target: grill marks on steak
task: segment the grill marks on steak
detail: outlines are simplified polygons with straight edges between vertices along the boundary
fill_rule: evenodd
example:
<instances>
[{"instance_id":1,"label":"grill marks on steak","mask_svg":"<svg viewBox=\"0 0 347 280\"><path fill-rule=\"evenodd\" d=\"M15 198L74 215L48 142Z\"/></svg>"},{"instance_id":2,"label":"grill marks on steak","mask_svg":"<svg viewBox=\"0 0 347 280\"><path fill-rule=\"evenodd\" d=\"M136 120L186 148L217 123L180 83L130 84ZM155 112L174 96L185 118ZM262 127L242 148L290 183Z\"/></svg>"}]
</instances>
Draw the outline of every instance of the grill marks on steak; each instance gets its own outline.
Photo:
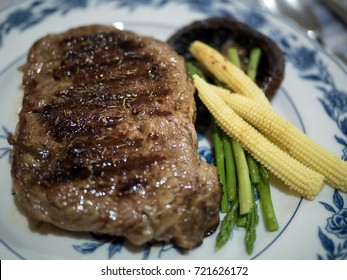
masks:
<instances>
[{"instance_id":1,"label":"grill marks on steak","mask_svg":"<svg viewBox=\"0 0 347 280\"><path fill-rule=\"evenodd\" d=\"M95 79L99 81L111 81L116 82L125 78L140 80L156 79L156 66L151 65L156 63L151 54L142 54L137 52L144 46L140 42L132 40L125 40L119 43L113 43L119 41L120 37L119 34L103 34L99 33L90 35L70 38L64 40L59 44L64 54L61 67L53 72L54 78L58 80L65 77L72 77L78 83L82 83L86 79ZM148 65L150 62L151 67L143 67L143 65Z\"/></svg>"},{"instance_id":2,"label":"grill marks on steak","mask_svg":"<svg viewBox=\"0 0 347 280\"><path fill-rule=\"evenodd\" d=\"M47 36L36 42L30 50L27 63L23 67L24 98L15 135L9 137L9 142L13 145L12 174L16 196L31 216L69 230L125 236L134 244L142 244L149 241L160 240L171 241L184 248L191 248L200 244L204 236L218 225L219 217L219 207L221 192L215 167L200 161L197 154L197 141L193 120L195 112L194 90L185 73L183 60L164 42L103 26L89 26L70 30L61 34Z\"/></svg>"}]
</instances>

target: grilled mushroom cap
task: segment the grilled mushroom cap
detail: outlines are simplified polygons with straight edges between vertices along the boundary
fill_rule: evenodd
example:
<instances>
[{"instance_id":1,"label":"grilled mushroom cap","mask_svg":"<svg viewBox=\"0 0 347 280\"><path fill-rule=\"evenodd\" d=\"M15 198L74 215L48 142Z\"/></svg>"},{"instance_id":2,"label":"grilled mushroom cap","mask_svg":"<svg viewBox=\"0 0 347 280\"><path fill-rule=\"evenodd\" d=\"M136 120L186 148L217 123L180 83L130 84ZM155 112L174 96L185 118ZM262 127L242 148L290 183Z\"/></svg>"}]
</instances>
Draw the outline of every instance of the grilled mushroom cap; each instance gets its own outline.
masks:
<instances>
[{"instance_id":1,"label":"grilled mushroom cap","mask_svg":"<svg viewBox=\"0 0 347 280\"><path fill-rule=\"evenodd\" d=\"M248 60L248 56L251 49L257 47L261 48L262 54L259 66L259 70L257 75L256 82L264 91L269 101L273 97L279 87L284 77L285 64L283 54L274 41L247 25L231 17L213 17L200 21L196 21L180 29L169 38L168 42L179 54L184 56L187 61L193 62L194 59L188 50L192 41L199 40L217 49L223 53L230 47L237 47L242 63L241 67L246 67Z\"/></svg>"}]
</instances>

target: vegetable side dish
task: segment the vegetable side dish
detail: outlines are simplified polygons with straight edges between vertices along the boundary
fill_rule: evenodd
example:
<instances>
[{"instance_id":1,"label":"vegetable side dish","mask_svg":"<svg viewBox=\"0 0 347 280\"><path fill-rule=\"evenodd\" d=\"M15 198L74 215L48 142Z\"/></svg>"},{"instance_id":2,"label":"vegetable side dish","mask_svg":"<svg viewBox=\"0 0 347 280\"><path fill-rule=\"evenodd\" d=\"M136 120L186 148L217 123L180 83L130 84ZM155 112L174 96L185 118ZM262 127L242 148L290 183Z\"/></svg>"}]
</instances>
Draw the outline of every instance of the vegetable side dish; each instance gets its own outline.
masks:
<instances>
[{"instance_id":1,"label":"vegetable side dish","mask_svg":"<svg viewBox=\"0 0 347 280\"><path fill-rule=\"evenodd\" d=\"M256 236L256 227L259 221L257 209L259 203L262 209L265 226L268 231L276 231L279 227L272 202L267 170L279 178L291 189L296 191L302 196L310 200L314 199L325 183L343 191L347 192L347 163L319 145L278 115L272 110L270 101L282 81L284 71L283 56L277 46L268 38L244 24L232 18L215 17L193 23L177 31L169 40L170 44L181 54L186 57L188 71L197 89L199 98L209 111L217 169L223 190L221 211L226 213L217 236L216 249L222 247L230 238L232 230L235 226L246 227L245 242L248 253L252 252ZM260 199L258 204L254 200L256 190Z\"/></svg>"}]
</instances>

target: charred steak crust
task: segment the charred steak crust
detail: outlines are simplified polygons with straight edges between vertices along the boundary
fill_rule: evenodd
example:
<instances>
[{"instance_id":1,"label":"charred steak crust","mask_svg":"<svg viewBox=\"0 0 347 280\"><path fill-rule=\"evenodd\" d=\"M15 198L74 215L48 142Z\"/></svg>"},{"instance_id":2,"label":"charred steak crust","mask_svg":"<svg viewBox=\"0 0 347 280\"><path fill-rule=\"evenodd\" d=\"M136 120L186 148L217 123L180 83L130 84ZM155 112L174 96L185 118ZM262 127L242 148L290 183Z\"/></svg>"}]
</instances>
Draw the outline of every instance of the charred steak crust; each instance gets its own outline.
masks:
<instances>
[{"instance_id":1,"label":"charred steak crust","mask_svg":"<svg viewBox=\"0 0 347 280\"><path fill-rule=\"evenodd\" d=\"M118 30L108 26L94 25L76 28L60 34L48 35L34 43L28 54L27 62L23 67L23 79L24 97L15 134L9 137L9 142L13 145L11 169L16 197L32 217L71 231L87 231L125 237L131 242L139 245L149 241L170 241L183 248L192 248L200 244L206 234L215 229L219 221L219 207L221 192L215 167L200 161L197 152L197 139L193 121L195 112L194 89L185 72L183 57L178 56L166 43L151 38L139 36L131 32Z\"/></svg>"}]
</instances>

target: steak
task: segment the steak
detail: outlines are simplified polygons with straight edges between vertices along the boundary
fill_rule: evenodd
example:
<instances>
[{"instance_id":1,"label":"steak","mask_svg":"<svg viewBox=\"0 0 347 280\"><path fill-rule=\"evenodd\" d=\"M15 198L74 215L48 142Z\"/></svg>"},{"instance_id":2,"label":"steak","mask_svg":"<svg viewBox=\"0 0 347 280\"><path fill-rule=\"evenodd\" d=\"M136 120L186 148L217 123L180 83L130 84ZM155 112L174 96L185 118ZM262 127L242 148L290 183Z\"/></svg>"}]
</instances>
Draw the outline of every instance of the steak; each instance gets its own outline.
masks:
<instances>
[{"instance_id":1,"label":"steak","mask_svg":"<svg viewBox=\"0 0 347 280\"><path fill-rule=\"evenodd\" d=\"M219 209L221 194L216 168L200 160L197 151L197 137L194 125L195 111L194 89L185 71L184 60L165 43L149 37L140 36L128 31L121 31L108 26L92 25L75 28L59 34L48 35L35 42L29 52L26 64L22 67L24 96L15 133L9 136L9 143L13 145L11 167L13 186L17 199L30 216L38 220L51 223L66 230L81 231L124 237L134 244L139 245L149 242L162 241L172 242L182 248L192 248L201 244L205 236L216 228L219 222Z\"/></svg>"}]
</instances>

